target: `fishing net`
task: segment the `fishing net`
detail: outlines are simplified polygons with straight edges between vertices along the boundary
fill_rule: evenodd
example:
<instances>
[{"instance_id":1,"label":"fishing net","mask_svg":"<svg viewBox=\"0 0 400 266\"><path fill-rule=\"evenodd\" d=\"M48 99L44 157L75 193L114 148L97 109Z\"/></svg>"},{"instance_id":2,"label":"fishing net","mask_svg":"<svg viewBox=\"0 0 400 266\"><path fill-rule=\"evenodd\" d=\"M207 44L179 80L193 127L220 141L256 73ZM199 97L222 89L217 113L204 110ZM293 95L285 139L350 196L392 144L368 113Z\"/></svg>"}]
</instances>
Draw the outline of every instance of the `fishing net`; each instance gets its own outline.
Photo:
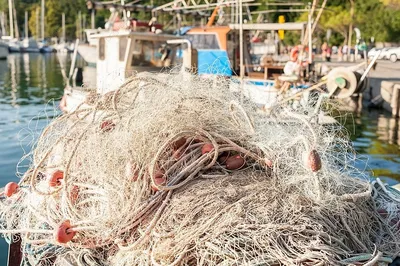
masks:
<instances>
[{"instance_id":1,"label":"fishing net","mask_svg":"<svg viewBox=\"0 0 400 266\"><path fill-rule=\"evenodd\" d=\"M67 262L73 265L332 265L390 263L400 252L399 194L378 180L371 184L365 175L354 168L355 155L347 135L338 124L322 125L314 108L315 103L275 105L267 115L243 95L239 85L221 78L206 79L184 74L157 74L141 73L130 79L117 90L103 95L90 94L76 110L56 118L44 129L31 154L32 164L18 184L7 184L0 206L1 233L11 242L21 239L24 265L63 265Z\"/></svg>"}]
</instances>

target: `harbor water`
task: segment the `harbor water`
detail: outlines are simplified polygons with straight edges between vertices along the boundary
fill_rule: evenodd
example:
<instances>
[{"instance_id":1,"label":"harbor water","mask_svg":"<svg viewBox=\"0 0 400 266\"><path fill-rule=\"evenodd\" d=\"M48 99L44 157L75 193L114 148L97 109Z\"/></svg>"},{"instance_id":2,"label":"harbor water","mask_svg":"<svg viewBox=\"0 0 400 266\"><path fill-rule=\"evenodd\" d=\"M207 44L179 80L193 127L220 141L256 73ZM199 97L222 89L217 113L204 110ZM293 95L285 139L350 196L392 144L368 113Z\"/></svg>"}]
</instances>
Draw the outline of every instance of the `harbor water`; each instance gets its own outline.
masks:
<instances>
[{"instance_id":1,"label":"harbor water","mask_svg":"<svg viewBox=\"0 0 400 266\"><path fill-rule=\"evenodd\" d=\"M21 160L24 155L28 153L43 128L56 116L61 112L56 108L63 93L64 84L61 72L62 65L68 69L70 59L68 55L57 56L56 54L10 54L6 60L0 60L0 187L11 181L18 182L18 175L23 174L30 162L28 158ZM356 166L361 170L366 171L370 174L371 178L378 177L392 185L400 183L400 136L399 121L390 117L390 114L375 110L373 111L364 110L361 114L345 115L346 119L342 119L350 135L357 153ZM8 245L5 241L0 239L0 265L6 265Z\"/></svg>"}]
</instances>

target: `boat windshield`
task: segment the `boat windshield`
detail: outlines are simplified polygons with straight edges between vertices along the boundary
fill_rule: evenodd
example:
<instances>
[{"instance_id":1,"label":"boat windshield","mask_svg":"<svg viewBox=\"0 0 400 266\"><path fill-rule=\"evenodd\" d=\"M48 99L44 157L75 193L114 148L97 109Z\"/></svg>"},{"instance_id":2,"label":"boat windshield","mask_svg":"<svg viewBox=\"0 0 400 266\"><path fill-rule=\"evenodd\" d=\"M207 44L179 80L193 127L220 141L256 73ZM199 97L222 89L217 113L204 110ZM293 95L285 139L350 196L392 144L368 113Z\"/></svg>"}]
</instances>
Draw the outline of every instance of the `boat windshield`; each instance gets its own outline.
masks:
<instances>
[{"instance_id":1,"label":"boat windshield","mask_svg":"<svg viewBox=\"0 0 400 266\"><path fill-rule=\"evenodd\" d=\"M218 42L217 35L212 33L203 33L199 34L188 34L184 37L187 39L191 42L194 48L198 50L208 50L212 49L213 50L217 50L221 49L219 44Z\"/></svg>"},{"instance_id":2,"label":"boat windshield","mask_svg":"<svg viewBox=\"0 0 400 266\"><path fill-rule=\"evenodd\" d=\"M143 40L135 40L132 56L132 66L143 67L159 67L159 68L171 66L174 62L174 58L175 48L167 46L165 42L161 41Z\"/></svg>"}]
</instances>

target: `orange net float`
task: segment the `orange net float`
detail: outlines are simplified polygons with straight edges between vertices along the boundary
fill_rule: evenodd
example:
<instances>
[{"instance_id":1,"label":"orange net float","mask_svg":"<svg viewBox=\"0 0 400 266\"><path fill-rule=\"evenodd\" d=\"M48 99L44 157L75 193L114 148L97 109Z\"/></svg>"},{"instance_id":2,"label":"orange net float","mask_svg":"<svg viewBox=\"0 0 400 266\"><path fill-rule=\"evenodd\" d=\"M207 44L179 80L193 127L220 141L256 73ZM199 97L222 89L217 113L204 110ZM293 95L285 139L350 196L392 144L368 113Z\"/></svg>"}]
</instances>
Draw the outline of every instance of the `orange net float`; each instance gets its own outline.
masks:
<instances>
[{"instance_id":1,"label":"orange net float","mask_svg":"<svg viewBox=\"0 0 400 266\"><path fill-rule=\"evenodd\" d=\"M55 171L56 172L51 173L48 179L49 185L51 187L55 187L61 185L61 181L64 177L64 175L63 171L59 170Z\"/></svg>"},{"instance_id":2,"label":"orange net float","mask_svg":"<svg viewBox=\"0 0 400 266\"><path fill-rule=\"evenodd\" d=\"M5 187L4 191L4 195L7 197L10 197L18 191L19 187L19 185L17 183L13 182L9 182Z\"/></svg>"},{"instance_id":3,"label":"orange net float","mask_svg":"<svg viewBox=\"0 0 400 266\"><path fill-rule=\"evenodd\" d=\"M242 156L238 155L236 155L228 157L225 163L226 165L226 169L231 170L236 170L240 169L244 166L246 162L244 158Z\"/></svg>"},{"instance_id":4,"label":"orange net float","mask_svg":"<svg viewBox=\"0 0 400 266\"><path fill-rule=\"evenodd\" d=\"M164 176L164 171L162 170L157 170L155 173L153 178L154 184L152 183L151 187L153 192L157 192L159 189L158 190L157 186L162 186L166 185L166 181L167 181L165 177Z\"/></svg>"},{"instance_id":5,"label":"orange net float","mask_svg":"<svg viewBox=\"0 0 400 266\"><path fill-rule=\"evenodd\" d=\"M157 169L154 174L152 178L154 183L151 184L152 191L157 192L155 191L159 191L158 190L157 186L162 186L166 184L166 178L164 176L165 174L164 170Z\"/></svg>"},{"instance_id":6,"label":"orange net float","mask_svg":"<svg viewBox=\"0 0 400 266\"><path fill-rule=\"evenodd\" d=\"M201 151L202 154L205 154L210 152L215 149L214 148L214 147L211 143L207 143L203 145Z\"/></svg>"},{"instance_id":7,"label":"orange net float","mask_svg":"<svg viewBox=\"0 0 400 266\"><path fill-rule=\"evenodd\" d=\"M65 244L71 241L74 237L76 233L76 232L71 230L72 228L71 224L69 220L65 220L65 221L61 223L54 233L54 237L56 242L63 244Z\"/></svg>"}]
</instances>

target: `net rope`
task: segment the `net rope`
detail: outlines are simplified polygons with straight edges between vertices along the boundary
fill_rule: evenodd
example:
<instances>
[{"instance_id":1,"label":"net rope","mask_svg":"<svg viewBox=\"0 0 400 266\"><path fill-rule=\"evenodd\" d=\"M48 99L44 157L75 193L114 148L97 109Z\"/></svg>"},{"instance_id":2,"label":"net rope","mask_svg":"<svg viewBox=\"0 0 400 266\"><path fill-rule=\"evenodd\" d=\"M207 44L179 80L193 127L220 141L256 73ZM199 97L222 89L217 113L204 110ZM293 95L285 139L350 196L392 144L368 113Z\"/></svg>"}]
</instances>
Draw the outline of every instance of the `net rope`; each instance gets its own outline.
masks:
<instances>
[{"instance_id":1,"label":"net rope","mask_svg":"<svg viewBox=\"0 0 400 266\"><path fill-rule=\"evenodd\" d=\"M312 105L277 105L267 115L247 99L241 99L239 84L221 78L205 79L190 75L161 73L157 74L141 73L127 80L118 90L102 95L90 94L75 111L55 118L42 132L29 157L31 161L30 167L21 178L17 188L5 187L0 204L0 233L11 242L21 239L25 265L62 265L65 260L75 265L342 265L362 263L369 266L377 262L390 263L400 252L400 194L377 179L371 183L367 175L354 167L356 156L346 133L339 124L323 125L316 123Z\"/></svg>"}]
</instances>

